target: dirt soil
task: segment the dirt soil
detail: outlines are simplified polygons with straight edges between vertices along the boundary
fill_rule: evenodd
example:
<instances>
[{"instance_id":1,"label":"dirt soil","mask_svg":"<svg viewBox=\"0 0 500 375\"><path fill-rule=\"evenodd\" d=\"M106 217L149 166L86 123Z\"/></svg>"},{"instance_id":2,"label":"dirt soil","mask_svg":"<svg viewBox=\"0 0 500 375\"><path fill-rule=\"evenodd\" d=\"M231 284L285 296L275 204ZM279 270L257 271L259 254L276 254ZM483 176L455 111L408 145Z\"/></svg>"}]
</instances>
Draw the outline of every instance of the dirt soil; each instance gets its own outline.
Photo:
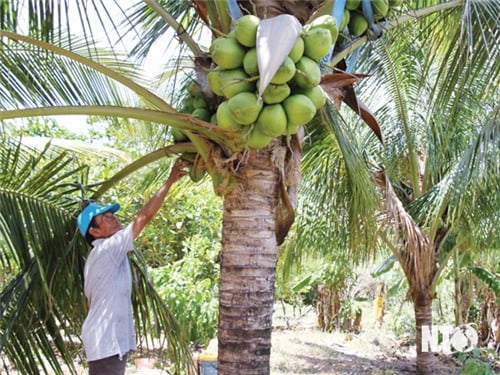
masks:
<instances>
[{"instance_id":1,"label":"dirt soil","mask_svg":"<svg viewBox=\"0 0 500 375\"><path fill-rule=\"evenodd\" d=\"M315 312L311 310L299 312L293 312L291 308L283 310L277 305L275 310L273 322L274 328L272 336L271 367L271 375L304 375L308 374L323 375L398 375L415 374L415 347L409 344L409 340L398 339L394 334L385 324L381 324L370 318L369 307L367 312L363 311L362 330L358 333L324 332L317 328ZM436 359L435 375L460 375L462 365L450 356L439 355ZM169 375L167 371L159 369L157 365L152 368L137 367L134 360L142 355L148 357L147 353L138 351L129 358L127 369L127 375L137 374L148 375ZM77 374L84 375L89 372L80 366ZM207 350L216 349L216 342L212 342Z\"/></svg>"},{"instance_id":2,"label":"dirt soil","mask_svg":"<svg viewBox=\"0 0 500 375\"><path fill-rule=\"evenodd\" d=\"M370 375L415 374L415 347L408 346L403 340L398 340L390 330L364 314L362 329L359 333L324 332L317 328L314 312L310 311L297 318L285 318L281 325L279 316L275 319L275 328L272 339L271 368L271 374L276 375L292 374L297 375L307 374L326 375L368 374ZM439 357L435 373L441 375L459 374L461 366L450 357Z\"/></svg>"},{"instance_id":3,"label":"dirt soil","mask_svg":"<svg viewBox=\"0 0 500 375\"><path fill-rule=\"evenodd\" d=\"M274 328L272 336L271 367L271 375L304 375L308 374L323 375L398 375L415 374L415 348L398 339L384 324L380 325L374 319L370 319L369 313L364 314L362 330L358 333L324 332L317 328L315 314L313 310L293 313L291 307L283 311L277 304L273 321ZM461 367L459 363L452 358L441 356L437 358L436 375L459 375ZM139 369L131 364L126 374L168 374L158 369ZM216 343L211 343L210 347L216 348Z\"/></svg>"}]
</instances>

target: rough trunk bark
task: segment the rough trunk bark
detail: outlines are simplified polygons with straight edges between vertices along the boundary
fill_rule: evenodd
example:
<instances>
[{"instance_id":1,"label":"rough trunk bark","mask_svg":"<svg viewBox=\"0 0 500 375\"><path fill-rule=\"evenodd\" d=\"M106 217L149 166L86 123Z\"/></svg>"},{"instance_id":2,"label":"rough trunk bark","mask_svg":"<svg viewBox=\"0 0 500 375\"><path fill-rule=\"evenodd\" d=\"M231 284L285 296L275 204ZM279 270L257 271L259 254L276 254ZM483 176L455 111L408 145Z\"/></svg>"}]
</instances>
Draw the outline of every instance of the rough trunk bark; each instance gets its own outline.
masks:
<instances>
[{"instance_id":1,"label":"rough trunk bark","mask_svg":"<svg viewBox=\"0 0 500 375\"><path fill-rule=\"evenodd\" d=\"M422 351L423 345L422 328L430 329L432 325L432 301L434 297L434 284L437 271L437 250L446 235L445 231L437 233L433 241L429 239L428 235L420 228L406 209L395 193L391 183L385 175L386 198L387 212L393 222L398 237L402 239L402 249L396 255L403 269L409 284L409 288L414 306L416 329L416 339L417 355L416 362L418 374L429 375L434 373L435 356L427 346L427 351Z\"/></svg>"},{"instance_id":2,"label":"rough trunk bark","mask_svg":"<svg viewBox=\"0 0 500 375\"><path fill-rule=\"evenodd\" d=\"M435 366L435 354L428 347L423 349L422 327L432 327L432 299L430 290L422 290L414 295L414 306L416 326L416 342L417 356L416 358L417 374L424 375L434 374Z\"/></svg>"},{"instance_id":3,"label":"rough trunk bark","mask_svg":"<svg viewBox=\"0 0 500 375\"><path fill-rule=\"evenodd\" d=\"M276 229L278 220L280 181L280 171L276 166L275 153L270 149L249 152L247 159L240 166L237 173L241 178L236 189L225 196L223 217L221 270L219 286L220 299L218 337L218 375L269 374L270 368L271 335L274 294L275 270L279 247L276 235Z\"/></svg>"}]
</instances>

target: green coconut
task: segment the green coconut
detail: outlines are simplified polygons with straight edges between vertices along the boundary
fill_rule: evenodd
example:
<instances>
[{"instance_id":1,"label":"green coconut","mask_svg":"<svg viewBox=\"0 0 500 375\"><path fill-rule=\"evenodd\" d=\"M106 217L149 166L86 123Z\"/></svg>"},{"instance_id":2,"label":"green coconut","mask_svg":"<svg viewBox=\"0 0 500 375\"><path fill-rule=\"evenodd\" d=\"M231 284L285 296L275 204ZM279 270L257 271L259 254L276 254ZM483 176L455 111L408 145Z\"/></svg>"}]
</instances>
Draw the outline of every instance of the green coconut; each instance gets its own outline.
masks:
<instances>
[{"instance_id":1,"label":"green coconut","mask_svg":"<svg viewBox=\"0 0 500 375\"><path fill-rule=\"evenodd\" d=\"M284 100L290 95L291 91L290 87L287 83L281 84L276 84L270 83L266 88L262 94L262 98L265 104L273 104L280 103ZM259 80L257 83L257 87L259 87Z\"/></svg>"},{"instance_id":2,"label":"green coconut","mask_svg":"<svg viewBox=\"0 0 500 375\"><path fill-rule=\"evenodd\" d=\"M368 27L368 22L361 13L357 12L351 12L350 20L349 21L348 25L349 33L354 36L358 36L358 37L364 34Z\"/></svg>"},{"instance_id":3,"label":"green coconut","mask_svg":"<svg viewBox=\"0 0 500 375\"><path fill-rule=\"evenodd\" d=\"M193 98L192 104L195 109L200 108L207 108L207 103L205 98L201 93L197 93Z\"/></svg>"},{"instance_id":4,"label":"green coconut","mask_svg":"<svg viewBox=\"0 0 500 375\"><path fill-rule=\"evenodd\" d=\"M192 106L185 106L187 105L183 106L181 110L180 111L180 112L185 113L191 113L196 109Z\"/></svg>"},{"instance_id":5,"label":"green coconut","mask_svg":"<svg viewBox=\"0 0 500 375\"><path fill-rule=\"evenodd\" d=\"M246 73L250 76L255 76L259 74L257 52L256 48L250 48L246 53L243 60L243 68Z\"/></svg>"},{"instance_id":6,"label":"green coconut","mask_svg":"<svg viewBox=\"0 0 500 375\"><path fill-rule=\"evenodd\" d=\"M190 95L193 96L197 95L200 91L200 87L197 83L193 81L194 82L190 82L187 86L187 90Z\"/></svg>"},{"instance_id":7,"label":"green coconut","mask_svg":"<svg viewBox=\"0 0 500 375\"><path fill-rule=\"evenodd\" d=\"M326 94L319 84L318 86L312 87L314 88L300 90L300 94L306 95L313 103L314 104L316 109L320 109L325 105L327 97Z\"/></svg>"},{"instance_id":8,"label":"green coconut","mask_svg":"<svg viewBox=\"0 0 500 375\"><path fill-rule=\"evenodd\" d=\"M236 95L229 99L228 103L228 107L231 114L237 123L245 125L251 124L255 122L263 106L263 102L258 98L256 94L249 92L243 92Z\"/></svg>"},{"instance_id":9,"label":"green coconut","mask_svg":"<svg viewBox=\"0 0 500 375\"><path fill-rule=\"evenodd\" d=\"M192 181L194 182L198 182L202 180L206 173L206 170L204 169L202 170L195 167L197 166L194 165L192 166L191 166L188 174Z\"/></svg>"},{"instance_id":10,"label":"green coconut","mask_svg":"<svg viewBox=\"0 0 500 375\"><path fill-rule=\"evenodd\" d=\"M287 123L287 116L285 110L281 104L273 104L271 105L264 105L258 117L255 125L257 130L263 134L269 136L273 137L277 137L281 135L286 131Z\"/></svg>"},{"instance_id":11,"label":"green coconut","mask_svg":"<svg viewBox=\"0 0 500 375\"><path fill-rule=\"evenodd\" d=\"M223 70L219 68L216 68L208 72L207 76L207 80L209 88L218 96L222 96L224 95L222 91L220 79L220 74Z\"/></svg>"},{"instance_id":12,"label":"green coconut","mask_svg":"<svg viewBox=\"0 0 500 375\"><path fill-rule=\"evenodd\" d=\"M219 37L217 41L212 49L212 58L216 65L217 65L224 69L234 69L242 66L244 57L246 50L235 38L231 37Z\"/></svg>"},{"instance_id":13,"label":"green coconut","mask_svg":"<svg viewBox=\"0 0 500 375\"><path fill-rule=\"evenodd\" d=\"M236 20L234 26L234 34L239 43L247 47L254 47L256 44L256 37L257 31L260 21L259 17L252 15L244 15Z\"/></svg>"},{"instance_id":14,"label":"green coconut","mask_svg":"<svg viewBox=\"0 0 500 375\"><path fill-rule=\"evenodd\" d=\"M336 42L338 35L338 31L337 22L335 18L331 15L323 15L316 18L309 24L311 29L318 28L322 28L327 29L330 33L332 42Z\"/></svg>"},{"instance_id":15,"label":"green coconut","mask_svg":"<svg viewBox=\"0 0 500 375\"><path fill-rule=\"evenodd\" d=\"M291 58L287 57L285 59L273 77L270 82L274 84L283 84L291 80L294 76L296 71L296 67L294 63Z\"/></svg>"},{"instance_id":16,"label":"green coconut","mask_svg":"<svg viewBox=\"0 0 500 375\"><path fill-rule=\"evenodd\" d=\"M249 76L248 76L243 69L233 69L231 70L224 70L220 71L219 76L220 88L224 96L229 99L239 93L249 91L255 91L255 83L249 80Z\"/></svg>"},{"instance_id":17,"label":"green coconut","mask_svg":"<svg viewBox=\"0 0 500 375\"><path fill-rule=\"evenodd\" d=\"M217 38L213 39L209 47L209 49L208 51L210 55L212 55L214 50L215 49L217 44L223 39L221 38Z\"/></svg>"},{"instance_id":18,"label":"green coconut","mask_svg":"<svg viewBox=\"0 0 500 375\"><path fill-rule=\"evenodd\" d=\"M389 10L389 1L387 0L372 0L371 2L375 18L378 19L384 18L387 14Z\"/></svg>"},{"instance_id":19,"label":"green coconut","mask_svg":"<svg viewBox=\"0 0 500 375\"><path fill-rule=\"evenodd\" d=\"M252 149L261 149L265 147L271 142L272 138L272 137L264 134L255 128L250 132L250 133L246 141L247 146Z\"/></svg>"},{"instance_id":20,"label":"green coconut","mask_svg":"<svg viewBox=\"0 0 500 375\"><path fill-rule=\"evenodd\" d=\"M283 107L285 110L287 117L287 126L298 126L303 125L309 122L313 118L316 113L316 108L313 102L306 95L302 94L295 94L288 97L283 103Z\"/></svg>"},{"instance_id":21,"label":"green coconut","mask_svg":"<svg viewBox=\"0 0 500 375\"><path fill-rule=\"evenodd\" d=\"M361 4L361 0L346 0L345 7L345 9L352 10L358 9L359 8Z\"/></svg>"},{"instance_id":22,"label":"green coconut","mask_svg":"<svg viewBox=\"0 0 500 375\"><path fill-rule=\"evenodd\" d=\"M343 31L348 25L350 18L350 11L346 9L345 9L343 13L342 19L341 20L341 24L339 28L339 30Z\"/></svg>"},{"instance_id":23,"label":"green coconut","mask_svg":"<svg viewBox=\"0 0 500 375\"><path fill-rule=\"evenodd\" d=\"M203 121L210 122L211 114L211 112L205 108L196 108L192 113L195 117Z\"/></svg>"},{"instance_id":24,"label":"green coconut","mask_svg":"<svg viewBox=\"0 0 500 375\"><path fill-rule=\"evenodd\" d=\"M187 140L188 140L188 138L185 134L184 132L183 132L179 129L175 128L171 128L171 134L173 138L174 143L183 142Z\"/></svg>"},{"instance_id":25,"label":"green coconut","mask_svg":"<svg viewBox=\"0 0 500 375\"><path fill-rule=\"evenodd\" d=\"M193 103L194 97L189 95L184 98L182 102L182 107L181 111L185 113L190 113L195 109L193 105Z\"/></svg>"},{"instance_id":26,"label":"green coconut","mask_svg":"<svg viewBox=\"0 0 500 375\"><path fill-rule=\"evenodd\" d=\"M304 41L304 55L314 60L319 60L325 56L329 51L333 43L330 32L328 29L321 27L317 27L308 30L302 37Z\"/></svg>"},{"instance_id":27,"label":"green coconut","mask_svg":"<svg viewBox=\"0 0 500 375\"><path fill-rule=\"evenodd\" d=\"M242 125L238 124L233 117L229 109L227 99L218 106L216 113L217 123L217 127L227 130L234 130L241 131Z\"/></svg>"},{"instance_id":28,"label":"green coconut","mask_svg":"<svg viewBox=\"0 0 500 375\"><path fill-rule=\"evenodd\" d=\"M303 125L297 125L287 124L287 127L285 133L282 135L292 135L297 133L298 131Z\"/></svg>"},{"instance_id":29,"label":"green coconut","mask_svg":"<svg viewBox=\"0 0 500 375\"><path fill-rule=\"evenodd\" d=\"M303 56L296 65L296 73L293 79L293 83L297 85L300 88L307 89L316 86L320 83L321 77L321 72L317 62L307 56Z\"/></svg>"},{"instance_id":30,"label":"green coconut","mask_svg":"<svg viewBox=\"0 0 500 375\"><path fill-rule=\"evenodd\" d=\"M297 63L303 55L304 51L304 40L299 36L295 42L288 56L295 63Z\"/></svg>"}]
</instances>

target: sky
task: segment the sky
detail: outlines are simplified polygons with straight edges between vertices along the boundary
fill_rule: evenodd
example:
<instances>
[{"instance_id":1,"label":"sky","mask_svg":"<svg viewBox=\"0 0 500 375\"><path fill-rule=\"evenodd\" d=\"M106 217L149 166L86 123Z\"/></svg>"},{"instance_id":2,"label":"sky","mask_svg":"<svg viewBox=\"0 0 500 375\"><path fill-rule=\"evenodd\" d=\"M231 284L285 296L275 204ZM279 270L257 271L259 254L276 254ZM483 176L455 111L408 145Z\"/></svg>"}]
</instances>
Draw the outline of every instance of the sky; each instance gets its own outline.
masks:
<instances>
[{"instance_id":1,"label":"sky","mask_svg":"<svg viewBox=\"0 0 500 375\"><path fill-rule=\"evenodd\" d=\"M62 115L50 117L74 133L87 135L89 126L87 123L87 116L77 115ZM166 61L166 54L172 53L171 48L161 49L163 48L155 48L150 55L144 62L144 71L151 76L158 74L163 65L158 61ZM95 14L91 7L87 7L85 15L89 23L96 26L91 29L96 36L97 41L105 41L106 35L102 27L100 27ZM79 21L80 16L75 8L70 8L68 17L71 21L70 25L72 34L77 35L83 33L84 28ZM138 1L136 0L119 0L122 7L126 9ZM27 25L27 12L23 21L19 22L20 28L20 33L26 33ZM118 8L115 8L115 11L111 10L111 18L118 19ZM162 41L164 45L168 46L168 35ZM109 0L105 5L112 7L113 2ZM69 2L70 7L76 6L77 2ZM120 46L117 43L116 47Z\"/></svg>"}]
</instances>

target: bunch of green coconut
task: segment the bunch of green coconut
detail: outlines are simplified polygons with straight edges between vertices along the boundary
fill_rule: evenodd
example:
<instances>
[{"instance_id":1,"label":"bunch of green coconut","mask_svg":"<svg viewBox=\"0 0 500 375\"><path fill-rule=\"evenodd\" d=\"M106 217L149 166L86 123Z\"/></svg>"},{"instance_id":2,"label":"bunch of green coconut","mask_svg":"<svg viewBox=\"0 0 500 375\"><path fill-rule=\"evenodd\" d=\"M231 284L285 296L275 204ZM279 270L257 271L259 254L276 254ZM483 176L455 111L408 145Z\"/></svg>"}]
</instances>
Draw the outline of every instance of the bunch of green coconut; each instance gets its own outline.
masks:
<instances>
[{"instance_id":1,"label":"bunch of green coconut","mask_svg":"<svg viewBox=\"0 0 500 375\"><path fill-rule=\"evenodd\" d=\"M363 11L362 0L346 0L344 11L340 27L339 28L340 31L347 30L350 35L358 37L366 33L370 24L370 20L365 15ZM380 22L390 15L390 12L398 8L401 4L403 0L371 0L370 3L374 22Z\"/></svg>"},{"instance_id":2,"label":"bunch of green coconut","mask_svg":"<svg viewBox=\"0 0 500 375\"><path fill-rule=\"evenodd\" d=\"M181 101L179 111L182 113L188 113L203 121L215 123L214 101L206 96L202 91L198 83L194 81L189 81L183 90L187 93L181 98ZM184 142L188 140L188 138L183 131L175 128L171 128L171 133L174 143Z\"/></svg>"},{"instance_id":3,"label":"bunch of green coconut","mask_svg":"<svg viewBox=\"0 0 500 375\"><path fill-rule=\"evenodd\" d=\"M222 99L216 111L216 125L221 128L239 131L246 135L246 143L249 148L258 149L265 147L275 137L295 134L299 128L312 120L318 110L325 105L326 95L319 85L321 77L319 62L329 51L339 35L335 19L331 16L321 16L303 27L292 48L264 90L259 94L260 81L257 45L257 35L260 19L253 15L245 15L235 21L233 30L229 34L216 38L208 48L215 66L208 73L207 78L210 89Z\"/></svg>"},{"instance_id":4,"label":"bunch of green coconut","mask_svg":"<svg viewBox=\"0 0 500 375\"><path fill-rule=\"evenodd\" d=\"M183 107L181 112L194 114L193 115L197 118L203 121L210 122L214 120L212 112L210 108L211 107L210 102L208 99L201 91L198 84L192 83L189 87L194 93L187 96L184 100Z\"/></svg>"}]
</instances>

